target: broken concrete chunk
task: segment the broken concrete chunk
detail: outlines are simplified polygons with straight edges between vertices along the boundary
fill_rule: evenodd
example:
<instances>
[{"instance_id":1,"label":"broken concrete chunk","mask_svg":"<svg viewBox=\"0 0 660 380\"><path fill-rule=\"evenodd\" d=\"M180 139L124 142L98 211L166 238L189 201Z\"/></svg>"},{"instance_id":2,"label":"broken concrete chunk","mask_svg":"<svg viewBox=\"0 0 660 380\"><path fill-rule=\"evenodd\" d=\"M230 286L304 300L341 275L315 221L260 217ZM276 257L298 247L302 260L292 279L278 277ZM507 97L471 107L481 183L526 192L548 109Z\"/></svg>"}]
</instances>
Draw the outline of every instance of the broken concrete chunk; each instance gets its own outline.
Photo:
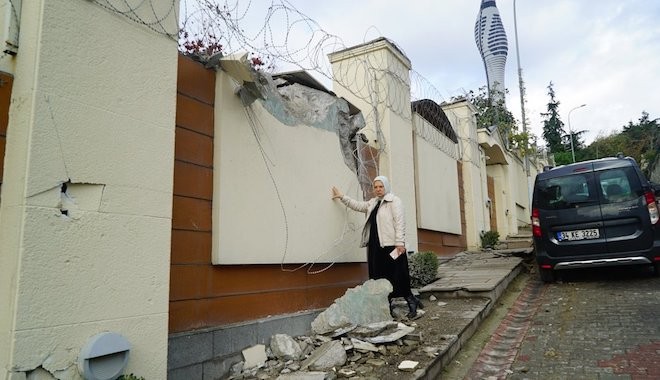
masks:
<instances>
[{"instance_id":1,"label":"broken concrete chunk","mask_svg":"<svg viewBox=\"0 0 660 380\"><path fill-rule=\"evenodd\" d=\"M338 377L341 378L350 378L356 376L357 372L355 370L344 368L343 368L338 371L337 372Z\"/></svg>"},{"instance_id":2,"label":"broken concrete chunk","mask_svg":"<svg viewBox=\"0 0 660 380\"><path fill-rule=\"evenodd\" d=\"M304 370L308 368L317 371L331 370L332 368L341 366L345 364L347 360L346 352L339 341L332 341L323 344L318 348L306 359L302 362L301 369Z\"/></svg>"},{"instance_id":3,"label":"broken concrete chunk","mask_svg":"<svg viewBox=\"0 0 660 380\"><path fill-rule=\"evenodd\" d=\"M353 346L354 350L365 352L379 352L379 349L374 344L360 340L355 338L351 338L351 342Z\"/></svg>"},{"instance_id":4,"label":"broken concrete chunk","mask_svg":"<svg viewBox=\"0 0 660 380\"><path fill-rule=\"evenodd\" d=\"M387 297L393 289L391 284L385 279L369 280L362 285L347 290L345 294L334 302L330 307L316 317L312 324L312 330L318 334L326 334L335 330L352 325L365 325L376 322L388 321L392 320L389 310L389 302Z\"/></svg>"},{"instance_id":5,"label":"broken concrete chunk","mask_svg":"<svg viewBox=\"0 0 660 380\"><path fill-rule=\"evenodd\" d=\"M277 358L287 360L291 359L296 360L301 358L303 353L301 348L299 344L290 336L285 334L276 334L271 337L270 346L272 352Z\"/></svg>"},{"instance_id":6,"label":"broken concrete chunk","mask_svg":"<svg viewBox=\"0 0 660 380\"><path fill-rule=\"evenodd\" d=\"M402 323L398 323L396 329L390 332L385 335L380 335L372 337L363 337L363 340L375 344L379 344L397 341L403 337L413 332L415 329L414 327L408 326Z\"/></svg>"},{"instance_id":7,"label":"broken concrete chunk","mask_svg":"<svg viewBox=\"0 0 660 380\"><path fill-rule=\"evenodd\" d=\"M324 380L326 377L326 372L301 372L281 374L275 379L280 380Z\"/></svg>"},{"instance_id":8,"label":"broken concrete chunk","mask_svg":"<svg viewBox=\"0 0 660 380\"><path fill-rule=\"evenodd\" d=\"M267 360L265 345L260 344L244 349L242 352L244 359L244 368L247 369L256 368L260 368L264 366Z\"/></svg>"},{"instance_id":9,"label":"broken concrete chunk","mask_svg":"<svg viewBox=\"0 0 660 380\"><path fill-rule=\"evenodd\" d=\"M419 363L419 362L408 360L404 360L399 364L398 369L402 370L403 371L412 371L416 368Z\"/></svg>"},{"instance_id":10,"label":"broken concrete chunk","mask_svg":"<svg viewBox=\"0 0 660 380\"><path fill-rule=\"evenodd\" d=\"M354 328L356 329L351 330L349 336L359 338L368 337L372 337L380 335L388 334L393 331L397 329L398 323L393 321L385 321L368 324Z\"/></svg>"}]
</instances>

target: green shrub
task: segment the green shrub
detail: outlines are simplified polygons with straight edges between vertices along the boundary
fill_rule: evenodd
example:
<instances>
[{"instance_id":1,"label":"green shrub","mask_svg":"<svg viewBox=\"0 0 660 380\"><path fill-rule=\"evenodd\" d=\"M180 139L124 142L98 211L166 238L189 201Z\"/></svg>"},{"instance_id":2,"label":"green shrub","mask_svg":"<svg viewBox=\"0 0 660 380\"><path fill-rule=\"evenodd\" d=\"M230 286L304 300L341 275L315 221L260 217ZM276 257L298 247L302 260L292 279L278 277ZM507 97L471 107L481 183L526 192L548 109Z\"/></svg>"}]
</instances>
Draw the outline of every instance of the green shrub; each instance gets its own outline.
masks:
<instances>
[{"instance_id":1,"label":"green shrub","mask_svg":"<svg viewBox=\"0 0 660 380\"><path fill-rule=\"evenodd\" d=\"M415 288L421 287L434 281L437 277L438 266L439 264L437 256L434 252L417 252L410 255L409 266L411 281L411 286Z\"/></svg>"},{"instance_id":2,"label":"green shrub","mask_svg":"<svg viewBox=\"0 0 660 380\"><path fill-rule=\"evenodd\" d=\"M482 248L493 248L498 244L499 240L499 233L496 231L489 231L485 232L482 232L481 237L481 242Z\"/></svg>"}]
</instances>

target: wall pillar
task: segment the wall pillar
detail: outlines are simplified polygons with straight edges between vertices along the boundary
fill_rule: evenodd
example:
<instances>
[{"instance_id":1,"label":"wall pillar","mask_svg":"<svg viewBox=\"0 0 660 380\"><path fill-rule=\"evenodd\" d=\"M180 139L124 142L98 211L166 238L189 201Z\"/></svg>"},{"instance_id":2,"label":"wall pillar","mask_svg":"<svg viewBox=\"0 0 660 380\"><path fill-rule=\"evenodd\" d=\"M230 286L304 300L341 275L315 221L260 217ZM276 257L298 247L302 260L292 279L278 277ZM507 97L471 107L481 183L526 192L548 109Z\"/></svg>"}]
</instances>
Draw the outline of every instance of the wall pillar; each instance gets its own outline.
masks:
<instances>
[{"instance_id":1,"label":"wall pillar","mask_svg":"<svg viewBox=\"0 0 660 380\"><path fill-rule=\"evenodd\" d=\"M2 58L15 61L14 83L10 108L0 212L0 379L17 379L32 375L71 379L81 378L77 368L78 354L91 337L102 332L117 332L126 338L131 346L127 372L150 379L166 379L168 324L169 270L176 87L177 44L174 38L146 27L155 16L161 20L159 25L175 34L178 28L175 13L166 13L178 2L152 0L134 10L132 17L143 18L144 26L113 11L114 0L103 6L94 1L22 1L18 54Z\"/></svg>"}]
</instances>

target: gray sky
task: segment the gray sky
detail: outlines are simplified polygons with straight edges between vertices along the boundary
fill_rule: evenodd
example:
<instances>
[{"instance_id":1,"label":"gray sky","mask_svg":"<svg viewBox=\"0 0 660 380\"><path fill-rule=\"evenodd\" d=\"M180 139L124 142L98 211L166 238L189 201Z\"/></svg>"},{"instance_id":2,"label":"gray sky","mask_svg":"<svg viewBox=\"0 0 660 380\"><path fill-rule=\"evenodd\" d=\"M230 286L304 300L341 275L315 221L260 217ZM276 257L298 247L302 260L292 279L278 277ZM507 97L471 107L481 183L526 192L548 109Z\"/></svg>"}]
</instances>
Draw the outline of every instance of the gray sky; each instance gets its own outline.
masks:
<instances>
[{"instance_id":1,"label":"gray sky","mask_svg":"<svg viewBox=\"0 0 660 380\"><path fill-rule=\"evenodd\" d=\"M574 131L587 130L585 137L588 144L597 136L609 134L631 121L636 122L645 110L653 118L660 117L660 22L660 0L555 0L551 1L521 0L516 2L517 10L520 57L527 94L526 110L530 130L540 138L542 133L541 113L546 111L548 83L553 81L561 117L568 130L568 113L572 108L587 103L586 107L573 110L570 123ZM480 4L480 0L378 0L358 1L336 0L325 2L302 0L289 0L290 4L318 23L323 30L339 37L346 47L383 36L393 40L411 59L414 70L427 79L445 99L485 85L485 71L474 41L473 30ZM505 79L508 91L507 106L520 120L520 104L515 46L513 0L496 0L509 40L509 50Z\"/></svg>"}]
</instances>

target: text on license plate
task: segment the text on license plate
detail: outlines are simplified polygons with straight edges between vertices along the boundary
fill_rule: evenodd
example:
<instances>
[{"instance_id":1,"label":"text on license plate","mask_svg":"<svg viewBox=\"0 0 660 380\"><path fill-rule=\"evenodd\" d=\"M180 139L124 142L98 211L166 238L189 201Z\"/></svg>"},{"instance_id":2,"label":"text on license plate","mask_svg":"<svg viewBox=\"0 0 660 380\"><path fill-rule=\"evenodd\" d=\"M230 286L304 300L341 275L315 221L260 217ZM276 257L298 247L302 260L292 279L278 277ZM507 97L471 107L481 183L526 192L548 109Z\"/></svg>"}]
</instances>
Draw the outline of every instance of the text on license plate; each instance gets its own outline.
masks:
<instances>
[{"instance_id":1,"label":"text on license plate","mask_svg":"<svg viewBox=\"0 0 660 380\"><path fill-rule=\"evenodd\" d=\"M565 231L557 232L557 238L559 241L570 240L577 240L594 239L599 238L599 229L586 229L582 230Z\"/></svg>"}]
</instances>

